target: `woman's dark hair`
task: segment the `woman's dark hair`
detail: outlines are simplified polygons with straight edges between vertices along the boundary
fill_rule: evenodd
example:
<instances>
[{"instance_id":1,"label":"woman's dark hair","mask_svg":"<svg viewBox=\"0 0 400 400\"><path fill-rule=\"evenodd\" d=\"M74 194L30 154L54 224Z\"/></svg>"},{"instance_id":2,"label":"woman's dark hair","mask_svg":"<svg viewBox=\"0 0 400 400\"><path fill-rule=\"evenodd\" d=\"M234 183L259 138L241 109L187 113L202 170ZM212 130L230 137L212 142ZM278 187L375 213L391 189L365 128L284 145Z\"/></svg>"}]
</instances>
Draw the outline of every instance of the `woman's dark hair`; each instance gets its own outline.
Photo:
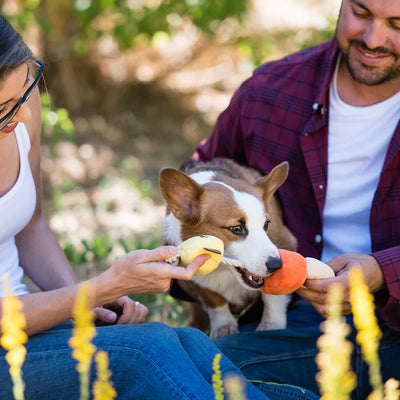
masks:
<instances>
[{"instance_id":1,"label":"woman's dark hair","mask_svg":"<svg viewBox=\"0 0 400 400\"><path fill-rule=\"evenodd\" d=\"M0 16L0 81L4 80L7 75L13 70L19 66L33 59L32 53L28 46L24 42L21 36L3 16Z\"/></svg>"}]
</instances>

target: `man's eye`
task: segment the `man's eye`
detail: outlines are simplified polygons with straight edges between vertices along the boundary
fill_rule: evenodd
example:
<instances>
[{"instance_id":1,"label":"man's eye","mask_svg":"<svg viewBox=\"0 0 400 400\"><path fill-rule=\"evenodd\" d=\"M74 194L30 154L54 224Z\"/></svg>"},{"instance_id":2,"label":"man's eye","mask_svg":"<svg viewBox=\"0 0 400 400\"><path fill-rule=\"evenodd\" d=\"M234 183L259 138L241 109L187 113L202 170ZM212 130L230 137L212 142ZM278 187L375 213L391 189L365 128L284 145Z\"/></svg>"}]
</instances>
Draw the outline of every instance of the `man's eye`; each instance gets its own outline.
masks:
<instances>
[{"instance_id":1,"label":"man's eye","mask_svg":"<svg viewBox=\"0 0 400 400\"><path fill-rule=\"evenodd\" d=\"M265 224L264 222L264 227L263 227L265 231L267 231L270 223L271 221L270 219L266 219Z\"/></svg>"},{"instance_id":2,"label":"man's eye","mask_svg":"<svg viewBox=\"0 0 400 400\"><path fill-rule=\"evenodd\" d=\"M241 224L242 225L238 225L229 227L228 228L233 234L238 235L243 235L245 232L244 226Z\"/></svg>"},{"instance_id":3,"label":"man's eye","mask_svg":"<svg viewBox=\"0 0 400 400\"><path fill-rule=\"evenodd\" d=\"M397 31L400 31L400 23L396 21L397 22L391 22L390 24L391 28Z\"/></svg>"},{"instance_id":4,"label":"man's eye","mask_svg":"<svg viewBox=\"0 0 400 400\"><path fill-rule=\"evenodd\" d=\"M352 10L354 15L360 18L367 18L369 15L370 14L363 9L355 8L353 8L353 10Z\"/></svg>"}]
</instances>

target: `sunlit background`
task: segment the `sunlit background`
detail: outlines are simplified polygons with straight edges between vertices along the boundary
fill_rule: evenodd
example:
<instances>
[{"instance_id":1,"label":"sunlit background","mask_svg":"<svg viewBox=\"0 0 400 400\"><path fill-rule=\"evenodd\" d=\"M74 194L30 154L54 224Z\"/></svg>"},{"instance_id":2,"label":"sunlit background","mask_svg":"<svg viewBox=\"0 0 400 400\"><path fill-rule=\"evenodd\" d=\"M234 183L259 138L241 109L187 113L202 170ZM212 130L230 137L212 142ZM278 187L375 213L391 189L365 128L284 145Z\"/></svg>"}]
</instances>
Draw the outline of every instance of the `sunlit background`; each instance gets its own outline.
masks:
<instances>
[{"instance_id":1,"label":"sunlit background","mask_svg":"<svg viewBox=\"0 0 400 400\"><path fill-rule=\"evenodd\" d=\"M0 3L2 12L22 34L35 53L45 64L45 79L42 83L43 123L42 158L44 211L62 246L81 279L97 274L126 251L141 247L152 248L162 243L162 219L165 209L158 187L158 173L162 167L176 167L190 155L199 141L209 135L218 115L228 104L233 92L260 64L331 38L341 0L169 0L78 0L74 1L6 0ZM139 298L151 307L151 319L179 325L184 314L184 305L164 295Z\"/></svg>"}]
</instances>

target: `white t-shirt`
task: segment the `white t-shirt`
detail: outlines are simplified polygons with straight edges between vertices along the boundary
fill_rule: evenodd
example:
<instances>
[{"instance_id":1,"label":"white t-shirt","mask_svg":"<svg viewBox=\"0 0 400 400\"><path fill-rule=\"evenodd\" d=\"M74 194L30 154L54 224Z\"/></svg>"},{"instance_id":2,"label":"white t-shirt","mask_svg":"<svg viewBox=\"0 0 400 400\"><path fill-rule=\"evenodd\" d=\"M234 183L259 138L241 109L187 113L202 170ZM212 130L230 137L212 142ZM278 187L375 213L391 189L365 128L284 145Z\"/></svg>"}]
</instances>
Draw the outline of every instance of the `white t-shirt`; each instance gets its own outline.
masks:
<instances>
[{"instance_id":1,"label":"white t-shirt","mask_svg":"<svg viewBox=\"0 0 400 400\"><path fill-rule=\"evenodd\" d=\"M326 201L323 216L323 235L324 243L322 255L322 260L326 262L340 254L351 252L366 254L371 253L371 243L369 223L370 210L381 172L388 147L394 131L399 121L400 109L400 92L386 100L370 106L360 107L351 106L340 99L337 90L337 80L338 62L330 87L329 131L328 144L328 172Z\"/></svg>"}]
</instances>

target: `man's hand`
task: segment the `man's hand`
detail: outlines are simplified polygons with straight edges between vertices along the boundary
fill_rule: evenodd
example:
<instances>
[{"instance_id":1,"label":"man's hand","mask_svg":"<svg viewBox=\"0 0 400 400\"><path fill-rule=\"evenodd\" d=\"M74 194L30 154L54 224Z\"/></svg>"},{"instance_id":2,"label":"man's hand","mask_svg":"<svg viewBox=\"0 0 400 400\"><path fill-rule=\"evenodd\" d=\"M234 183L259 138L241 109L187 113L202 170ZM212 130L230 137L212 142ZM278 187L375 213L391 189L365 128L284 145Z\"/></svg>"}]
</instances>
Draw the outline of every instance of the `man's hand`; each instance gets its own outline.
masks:
<instances>
[{"instance_id":1,"label":"man's hand","mask_svg":"<svg viewBox=\"0 0 400 400\"><path fill-rule=\"evenodd\" d=\"M369 287L371 293L377 292L385 286L385 280L382 271L377 261L373 256L356 253L348 253L336 257L327 263L334 271L336 276L328 279L323 279L307 280L304 285L307 288L301 288L296 291L299 295L309 300L314 307L322 316L326 317L328 312L327 295L330 286L336 282L341 284L344 290L344 295L342 305L342 310L343 314L350 314L351 310L349 290L349 273L352 268L357 267L361 267L366 285Z\"/></svg>"}]
</instances>

